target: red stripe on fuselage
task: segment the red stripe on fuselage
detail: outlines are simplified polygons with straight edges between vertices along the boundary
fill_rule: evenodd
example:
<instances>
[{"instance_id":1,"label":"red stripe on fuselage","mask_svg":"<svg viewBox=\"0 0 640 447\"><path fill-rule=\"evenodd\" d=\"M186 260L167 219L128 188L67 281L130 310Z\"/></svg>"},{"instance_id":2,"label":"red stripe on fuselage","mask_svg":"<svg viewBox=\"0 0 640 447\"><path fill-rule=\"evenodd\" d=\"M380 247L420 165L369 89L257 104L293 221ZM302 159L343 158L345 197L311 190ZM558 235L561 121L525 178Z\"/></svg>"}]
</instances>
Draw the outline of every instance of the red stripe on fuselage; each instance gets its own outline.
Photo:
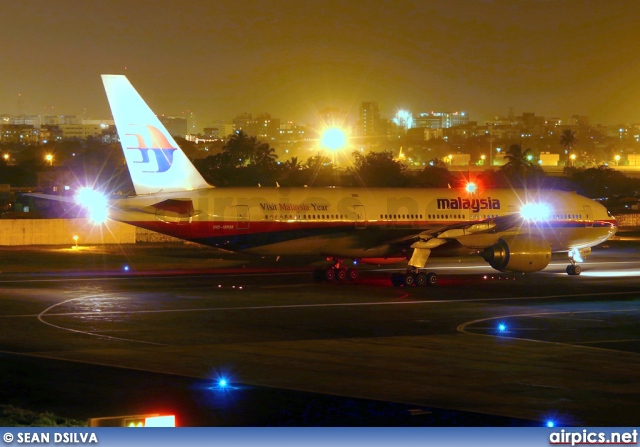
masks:
<instances>
[{"instance_id":1,"label":"red stripe on fuselage","mask_svg":"<svg viewBox=\"0 0 640 447\"><path fill-rule=\"evenodd\" d=\"M359 231L363 228L378 230L413 230L417 233L437 227L461 223L461 221L380 221L359 222L349 221L256 221L248 222L226 221L165 222L159 221L134 221L129 224L179 238L191 240L252 234L261 234L288 231L316 231L324 233L351 231ZM604 227L616 228L617 224L616 220L587 222L575 220L547 221L549 228Z\"/></svg>"}]
</instances>

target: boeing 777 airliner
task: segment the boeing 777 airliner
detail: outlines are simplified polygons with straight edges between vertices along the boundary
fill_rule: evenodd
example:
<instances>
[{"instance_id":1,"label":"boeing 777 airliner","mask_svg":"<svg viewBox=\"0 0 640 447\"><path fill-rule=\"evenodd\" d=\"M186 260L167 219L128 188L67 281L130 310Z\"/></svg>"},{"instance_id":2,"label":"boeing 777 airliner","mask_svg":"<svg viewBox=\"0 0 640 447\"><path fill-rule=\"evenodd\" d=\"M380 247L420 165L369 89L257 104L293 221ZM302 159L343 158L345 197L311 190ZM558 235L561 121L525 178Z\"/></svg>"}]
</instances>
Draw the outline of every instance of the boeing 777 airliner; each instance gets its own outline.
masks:
<instances>
[{"instance_id":1,"label":"boeing 777 airliner","mask_svg":"<svg viewBox=\"0 0 640 447\"><path fill-rule=\"evenodd\" d=\"M469 192L458 189L373 188L215 188L206 182L124 75L102 75L103 82L134 187L135 196L109 201L109 218L186 240L235 251L265 256L314 255L332 260L333 266L315 272L316 280L356 279L358 271L344 265L346 259L361 260L404 257L409 260L406 272L393 274L393 285L435 285L438 279L436 274L423 271L431 255L481 255L495 270L515 272L536 272L548 266L553 252L566 252L570 263L566 270L569 275L580 275L581 267L576 263L596 245L610 238L616 232L616 221L602 204L572 192L549 190L481 189Z\"/></svg>"}]
</instances>

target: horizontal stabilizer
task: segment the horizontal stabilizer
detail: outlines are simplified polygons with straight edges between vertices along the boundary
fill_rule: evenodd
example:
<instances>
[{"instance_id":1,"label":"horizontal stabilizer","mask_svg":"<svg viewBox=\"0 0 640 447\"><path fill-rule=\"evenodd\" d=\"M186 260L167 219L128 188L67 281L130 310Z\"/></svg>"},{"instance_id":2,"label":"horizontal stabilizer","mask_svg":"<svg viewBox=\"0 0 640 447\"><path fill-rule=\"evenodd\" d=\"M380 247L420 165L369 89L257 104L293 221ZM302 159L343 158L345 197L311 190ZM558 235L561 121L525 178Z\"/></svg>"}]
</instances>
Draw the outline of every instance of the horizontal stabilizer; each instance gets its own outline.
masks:
<instances>
[{"instance_id":1,"label":"horizontal stabilizer","mask_svg":"<svg viewBox=\"0 0 640 447\"><path fill-rule=\"evenodd\" d=\"M36 193L26 193L25 196L55 201L69 203L77 203L75 197L69 196L64 196L48 194Z\"/></svg>"}]
</instances>

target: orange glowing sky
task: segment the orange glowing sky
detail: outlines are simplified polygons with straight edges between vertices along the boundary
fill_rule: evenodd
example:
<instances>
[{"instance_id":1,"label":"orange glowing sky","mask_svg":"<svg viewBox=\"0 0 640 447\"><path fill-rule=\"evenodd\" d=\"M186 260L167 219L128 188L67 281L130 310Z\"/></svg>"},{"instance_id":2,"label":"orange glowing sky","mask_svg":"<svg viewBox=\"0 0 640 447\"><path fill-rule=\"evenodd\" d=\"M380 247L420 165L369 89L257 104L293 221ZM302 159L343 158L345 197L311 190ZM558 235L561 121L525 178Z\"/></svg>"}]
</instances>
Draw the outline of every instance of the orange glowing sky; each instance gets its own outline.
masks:
<instances>
[{"instance_id":1,"label":"orange glowing sky","mask_svg":"<svg viewBox=\"0 0 640 447\"><path fill-rule=\"evenodd\" d=\"M634 0L580 1L510 1L306 0L233 1L193 0L186 2L157 0L57 1L24 0L2 2L0 18L1 66L0 113L24 113L81 114L85 108L92 118L110 117L99 75L103 73L125 74L157 113L176 115L190 109L203 120L230 120L238 114L270 112L275 118L314 121L317 111L329 106L351 111L350 120L355 121L361 101L378 101L383 117L390 117L401 107L415 112L464 110L478 122L509 111L564 118L574 114L588 115L593 123L611 124L640 122L640 29L637 25L640 3Z\"/></svg>"}]
</instances>

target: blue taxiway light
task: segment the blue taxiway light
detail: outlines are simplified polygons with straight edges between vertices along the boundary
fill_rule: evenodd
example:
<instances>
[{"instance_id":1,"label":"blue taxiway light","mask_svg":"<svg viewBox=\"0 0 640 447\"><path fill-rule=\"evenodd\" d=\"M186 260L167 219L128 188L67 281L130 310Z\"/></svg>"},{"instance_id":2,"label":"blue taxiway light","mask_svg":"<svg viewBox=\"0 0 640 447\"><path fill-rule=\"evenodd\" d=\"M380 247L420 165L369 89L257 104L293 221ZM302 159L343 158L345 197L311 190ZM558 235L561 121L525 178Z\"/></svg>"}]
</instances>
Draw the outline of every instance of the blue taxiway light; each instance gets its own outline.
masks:
<instances>
[{"instance_id":1,"label":"blue taxiway light","mask_svg":"<svg viewBox=\"0 0 640 447\"><path fill-rule=\"evenodd\" d=\"M501 333L506 331L507 327L504 323L500 323L498 326L498 331L501 332Z\"/></svg>"},{"instance_id":2,"label":"blue taxiway light","mask_svg":"<svg viewBox=\"0 0 640 447\"><path fill-rule=\"evenodd\" d=\"M123 268L124 271L129 271L129 266L127 265L126 264Z\"/></svg>"},{"instance_id":3,"label":"blue taxiway light","mask_svg":"<svg viewBox=\"0 0 640 447\"><path fill-rule=\"evenodd\" d=\"M555 427L555 422L553 420L549 420L546 422L546 426L549 428L551 428Z\"/></svg>"}]
</instances>

